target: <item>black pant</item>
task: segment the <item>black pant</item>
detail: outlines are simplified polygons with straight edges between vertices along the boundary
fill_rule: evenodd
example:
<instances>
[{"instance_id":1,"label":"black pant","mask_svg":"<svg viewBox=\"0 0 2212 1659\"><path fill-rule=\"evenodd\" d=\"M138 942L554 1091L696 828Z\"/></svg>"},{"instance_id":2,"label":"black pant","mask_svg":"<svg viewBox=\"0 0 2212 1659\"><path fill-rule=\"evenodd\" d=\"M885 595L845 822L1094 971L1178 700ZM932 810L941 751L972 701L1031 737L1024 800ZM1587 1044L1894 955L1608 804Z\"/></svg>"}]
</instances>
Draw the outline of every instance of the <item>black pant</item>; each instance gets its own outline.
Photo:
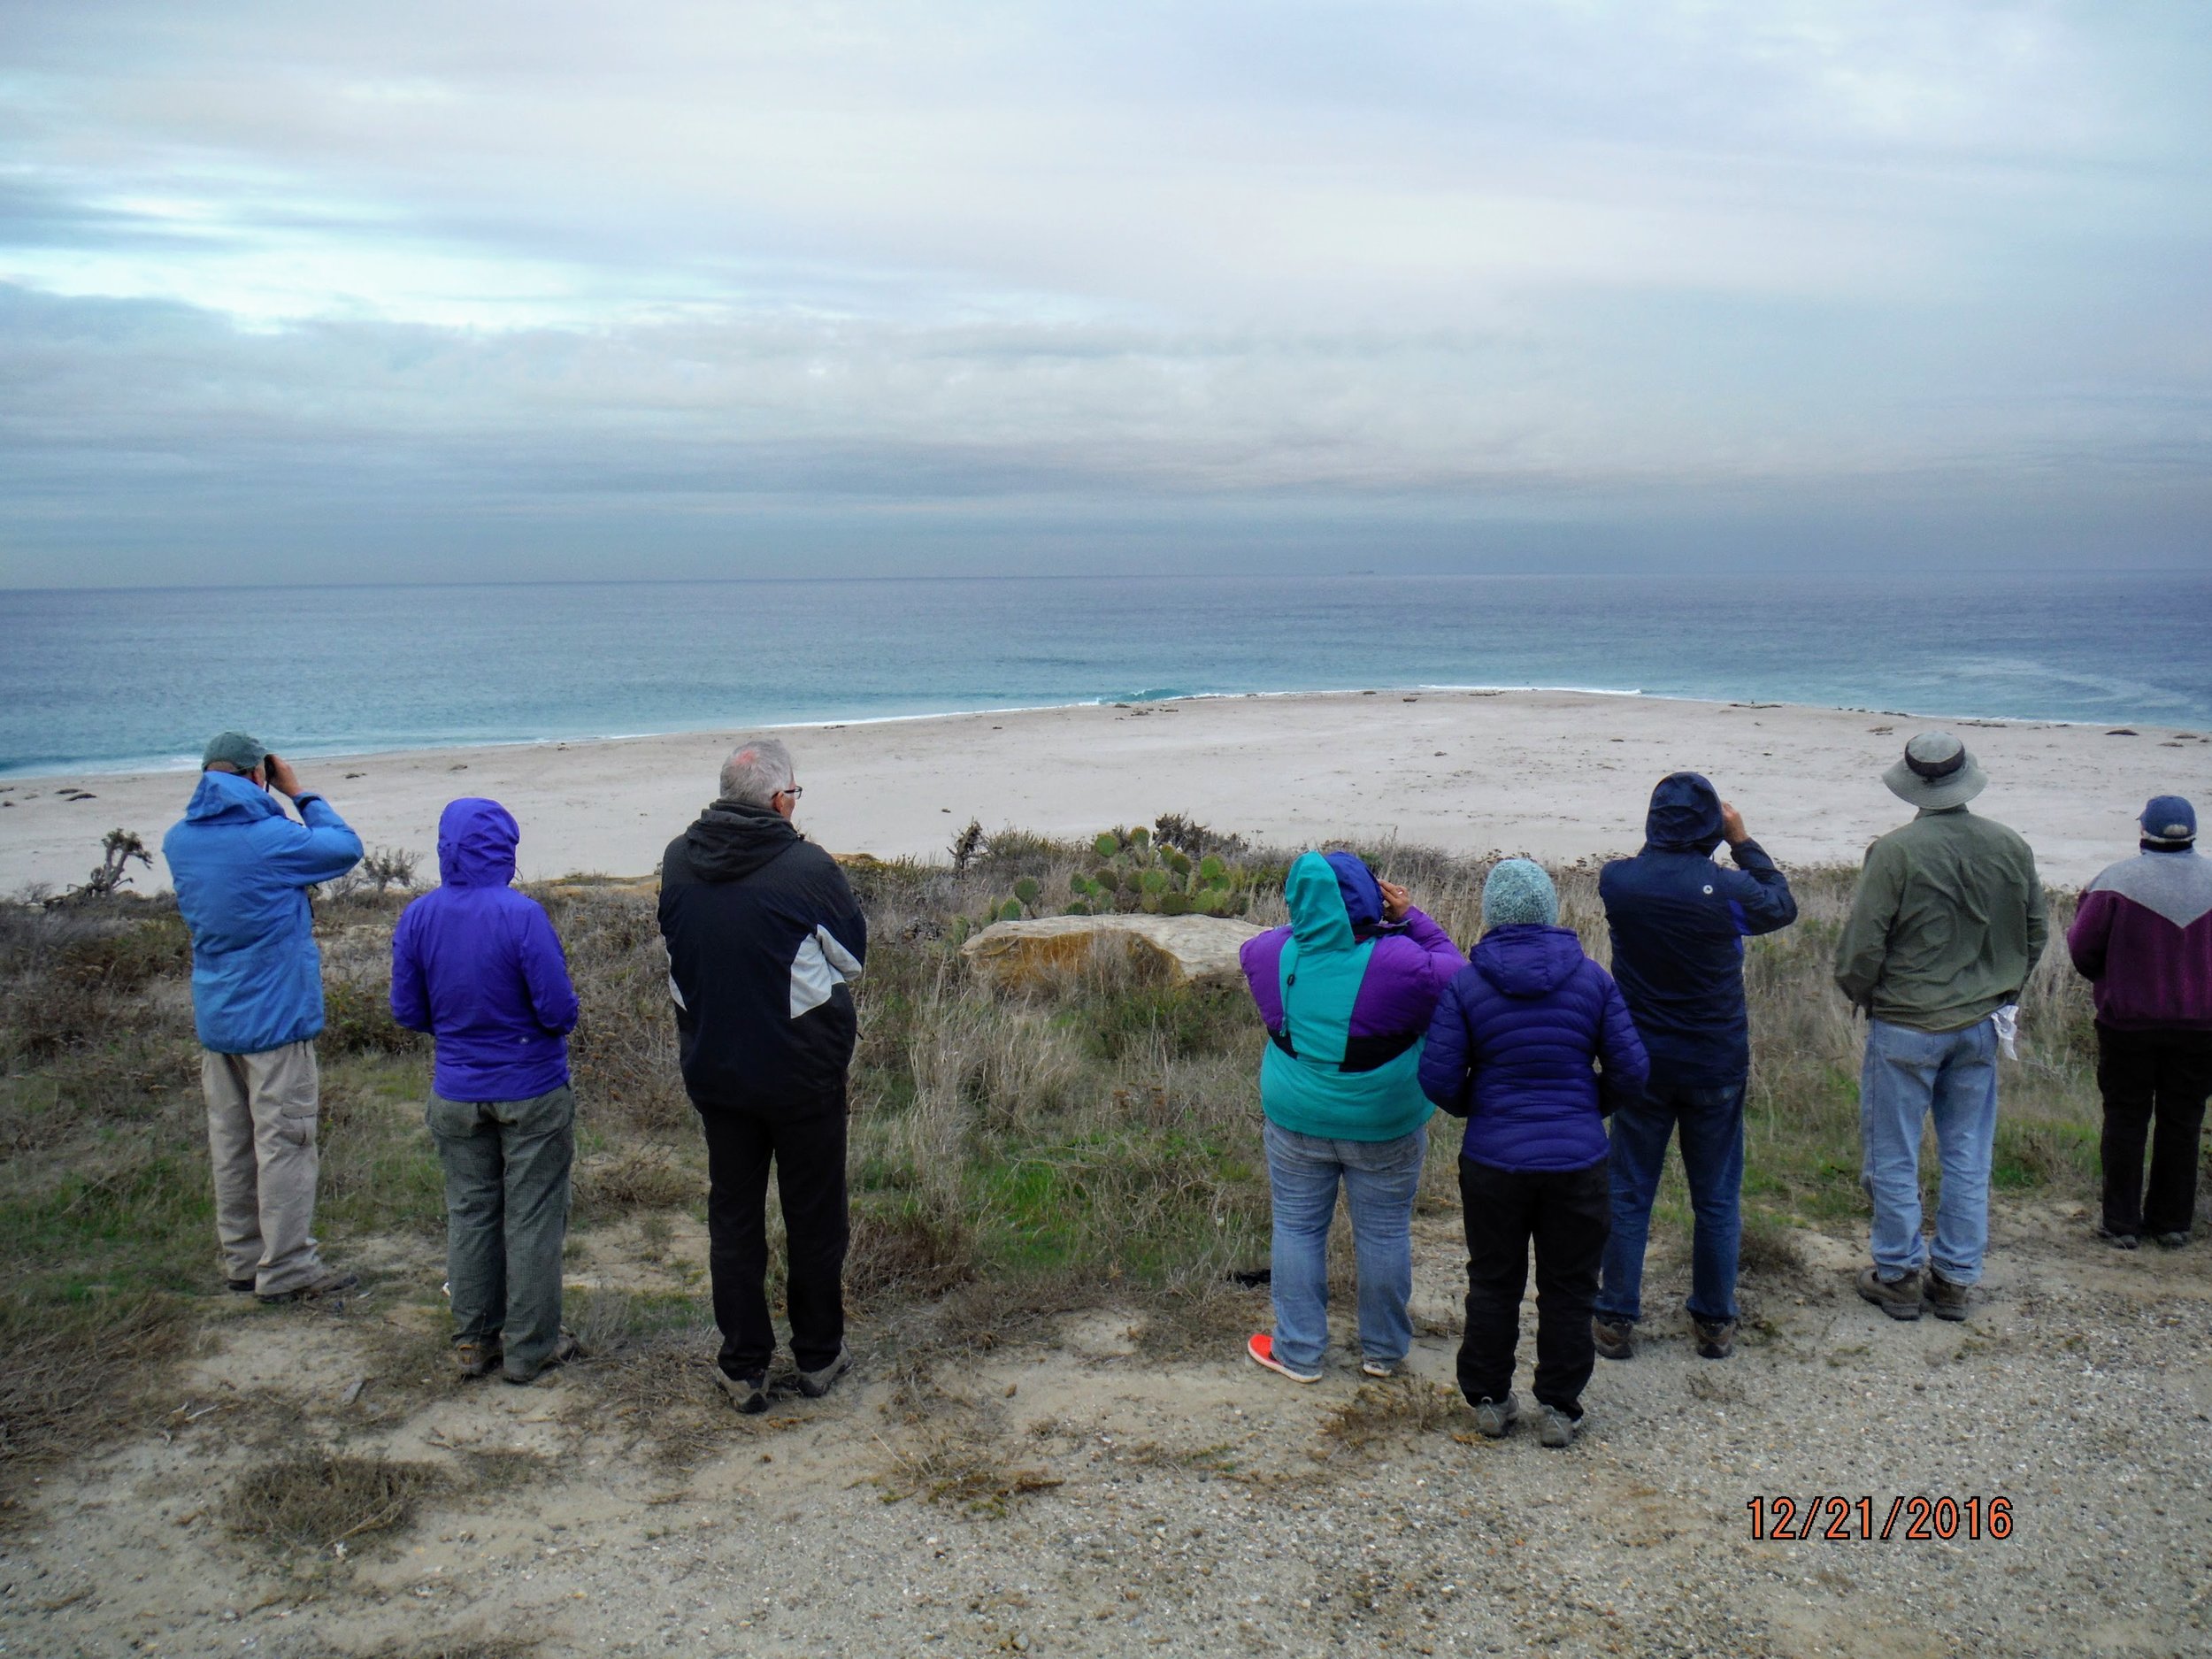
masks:
<instances>
[{"instance_id":1,"label":"black pant","mask_svg":"<svg viewBox=\"0 0 2212 1659\"><path fill-rule=\"evenodd\" d=\"M2121 1234L2188 1233L2195 1207L2200 1131L2212 1087L2212 1033L2124 1031L2100 1025L2098 1076L2105 1111L2101 1151L2103 1171L2103 1225L2108 1231ZM2147 1193L2142 1178L2147 1138L2152 1146Z\"/></svg>"},{"instance_id":2,"label":"black pant","mask_svg":"<svg viewBox=\"0 0 2212 1659\"><path fill-rule=\"evenodd\" d=\"M844 1327L841 1277L849 1240L846 1176L847 1114L843 1088L797 1110L780 1103L773 1110L696 1102L709 1154L710 1267L716 1322L723 1338L718 1363L733 1379L764 1376L776 1345L764 1287L767 1258L764 1200L772 1158L787 1235L787 1302L794 1362L802 1370L817 1370L833 1362L843 1345Z\"/></svg>"},{"instance_id":3,"label":"black pant","mask_svg":"<svg viewBox=\"0 0 2212 1659\"><path fill-rule=\"evenodd\" d=\"M1465 1328L1457 1365L1460 1387L1470 1403L1504 1399L1510 1389L1531 1240L1534 1241L1539 1322L1533 1393L1539 1402L1580 1418L1579 1395L1594 1371L1595 1354L1591 1323L1609 1225L1610 1191L1607 1163L1573 1172L1513 1171L1492 1168L1462 1157L1458 1168L1469 1258Z\"/></svg>"}]
</instances>

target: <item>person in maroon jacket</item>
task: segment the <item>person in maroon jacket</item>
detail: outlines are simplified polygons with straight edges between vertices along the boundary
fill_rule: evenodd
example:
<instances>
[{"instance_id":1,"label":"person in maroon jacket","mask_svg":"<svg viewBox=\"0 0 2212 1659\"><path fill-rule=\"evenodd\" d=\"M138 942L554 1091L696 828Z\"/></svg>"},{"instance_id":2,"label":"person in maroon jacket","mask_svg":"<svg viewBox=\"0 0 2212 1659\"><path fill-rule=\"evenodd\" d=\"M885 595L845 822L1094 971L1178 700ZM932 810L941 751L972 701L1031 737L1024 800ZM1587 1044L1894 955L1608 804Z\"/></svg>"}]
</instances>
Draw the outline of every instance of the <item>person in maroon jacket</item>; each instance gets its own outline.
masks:
<instances>
[{"instance_id":1,"label":"person in maroon jacket","mask_svg":"<svg viewBox=\"0 0 2212 1659\"><path fill-rule=\"evenodd\" d=\"M2101 1235L2119 1248L2133 1249L2145 1232L2167 1248L2188 1243L2195 1202L2200 1134L2212 1087L2212 864L2194 852L2196 818L2189 801L2170 795L2149 801L2141 817L2140 854L2104 870L2084 892L2067 942L2076 969L2093 982L2099 1048L2099 1080L2105 1116L2101 1150L2104 1172ZM2152 1143L2147 1192L2142 1180L2146 1139Z\"/></svg>"}]
</instances>

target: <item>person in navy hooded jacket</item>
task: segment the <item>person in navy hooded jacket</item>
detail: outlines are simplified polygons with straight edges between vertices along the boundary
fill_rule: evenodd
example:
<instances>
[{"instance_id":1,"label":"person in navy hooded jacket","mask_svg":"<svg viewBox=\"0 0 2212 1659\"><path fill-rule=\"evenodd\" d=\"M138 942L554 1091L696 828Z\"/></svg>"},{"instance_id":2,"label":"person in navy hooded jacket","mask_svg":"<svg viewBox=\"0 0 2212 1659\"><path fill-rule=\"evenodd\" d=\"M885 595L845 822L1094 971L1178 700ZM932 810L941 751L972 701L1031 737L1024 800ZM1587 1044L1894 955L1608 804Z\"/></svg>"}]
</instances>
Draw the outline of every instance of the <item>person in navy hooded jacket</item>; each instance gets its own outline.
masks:
<instances>
[{"instance_id":1,"label":"person in navy hooded jacket","mask_svg":"<svg viewBox=\"0 0 2212 1659\"><path fill-rule=\"evenodd\" d=\"M1640 1099L1624 1105L1610 1119L1612 1220L1593 1332L1599 1354L1615 1361L1632 1357L1650 1215L1671 1137L1678 1127L1694 1217L1693 1286L1687 1303L1701 1356L1718 1361L1732 1352L1744 1152L1743 1117L1749 1059L1742 938L1777 931L1796 920L1797 907L1783 873L1746 831L1740 816L1702 775L1685 772L1661 780L1650 799L1645 847L1635 857L1607 863L1599 880L1612 939L1612 969L1651 1060L1650 1079ZM1711 855L1725 840L1736 869L1717 866Z\"/></svg>"},{"instance_id":2,"label":"person in navy hooded jacket","mask_svg":"<svg viewBox=\"0 0 2212 1659\"><path fill-rule=\"evenodd\" d=\"M1531 1240L1534 1243L1539 1322L1533 1392L1541 1412L1540 1443L1555 1449L1571 1445L1584 1412L1579 1399L1595 1365L1591 1318L1610 1212L1603 1115L1638 1096L1647 1078L1647 1057L1617 986L1558 919L1558 895L1546 872L1527 859L1507 859L1492 869L1482 893L1483 934L1465 968L1445 988L1432 1021L1418 1072L1421 1087L1440 1110L1467 1119L1459 1166L1470 1283L1457 1379L1482 1432L1495 1439L1509 1431L1519 1408L1510 1387Z\"/></svg>"},{"instance_id":3,"label":"person in navy hooded jacket","mask_svg":"<svg viewBox=\"0 0 2212 1659\"><path fill-rule=\"evenodd\" d=\"M438 849L442 885L408 905L393 933L391 1010L399 1024L434 1035L436 1058L426 1115L446 1175L449 1271L457 1368L470 1378L502 1366L506 1381L523 1384L575 1354L575 1341L562 1328L561 1263L569 1210L574 1110L565 1042L580 1010L560 942L541 906L512 887L518 833L516 819L495 800L465 797L449 803L441 818Z\"/></svg>"}]
</instances>

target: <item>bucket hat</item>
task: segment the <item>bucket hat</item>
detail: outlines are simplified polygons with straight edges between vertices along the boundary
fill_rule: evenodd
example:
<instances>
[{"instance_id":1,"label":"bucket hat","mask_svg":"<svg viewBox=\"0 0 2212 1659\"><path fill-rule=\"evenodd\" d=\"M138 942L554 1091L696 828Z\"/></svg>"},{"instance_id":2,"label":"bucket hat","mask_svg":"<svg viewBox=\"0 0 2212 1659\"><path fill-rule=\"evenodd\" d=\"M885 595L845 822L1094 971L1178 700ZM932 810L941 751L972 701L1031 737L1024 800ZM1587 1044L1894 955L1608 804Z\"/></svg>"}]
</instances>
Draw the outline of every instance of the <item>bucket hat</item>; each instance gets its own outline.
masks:
<instances>
[{"instance_id":1,"label":"bucket hat","mask_svg":"<svg viewBox=\"0 0 2212 1659\"><path fill-rule=\"evenodd\" d=\"M1956 735L1940 731L1917 734L1907 743L1903 756L1883 774L1883 781L1896 796L1922 810L1939 810L1962 806L1982 792L1989 780Z\"/></svg>"}]
</instances>

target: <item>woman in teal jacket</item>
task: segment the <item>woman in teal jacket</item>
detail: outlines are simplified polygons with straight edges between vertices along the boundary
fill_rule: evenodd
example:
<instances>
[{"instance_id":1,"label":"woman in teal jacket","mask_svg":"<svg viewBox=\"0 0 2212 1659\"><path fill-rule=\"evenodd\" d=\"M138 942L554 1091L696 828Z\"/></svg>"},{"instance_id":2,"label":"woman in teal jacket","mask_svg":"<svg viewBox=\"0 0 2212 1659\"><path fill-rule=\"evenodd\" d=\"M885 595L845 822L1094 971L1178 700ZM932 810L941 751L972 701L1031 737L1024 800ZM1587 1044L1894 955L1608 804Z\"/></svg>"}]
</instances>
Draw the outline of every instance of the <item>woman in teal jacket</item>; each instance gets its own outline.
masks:
<instances>
[{"instance_id":1,"label":"woman in teal jacket","mask_svg":"<svg viewBox=\"0 0 2212 1659\"><path fill-rule=\"evenodd\" d=\"M1256 1363L1303 1384L1317 1380L1327 1337L1327 1240L1341 1182L1351 1209L1358 1274L1358 1325L1365 1373L1392 1374L1409 1348L1410 1217L1426 1148L1425 1124L1432 1110L1417 1080L1423 1038L1441 989L1466 964L1447 934L1397 887L1379 882L1355 854L1306 852L1291 865L1285 889L1291 923L1247 941L1240 958L1270 1037L1260 1079L1273 1214L1271 1277L1276 1330L1250 1338L1247 1353Z\"/></svg>"}]
</instances>

